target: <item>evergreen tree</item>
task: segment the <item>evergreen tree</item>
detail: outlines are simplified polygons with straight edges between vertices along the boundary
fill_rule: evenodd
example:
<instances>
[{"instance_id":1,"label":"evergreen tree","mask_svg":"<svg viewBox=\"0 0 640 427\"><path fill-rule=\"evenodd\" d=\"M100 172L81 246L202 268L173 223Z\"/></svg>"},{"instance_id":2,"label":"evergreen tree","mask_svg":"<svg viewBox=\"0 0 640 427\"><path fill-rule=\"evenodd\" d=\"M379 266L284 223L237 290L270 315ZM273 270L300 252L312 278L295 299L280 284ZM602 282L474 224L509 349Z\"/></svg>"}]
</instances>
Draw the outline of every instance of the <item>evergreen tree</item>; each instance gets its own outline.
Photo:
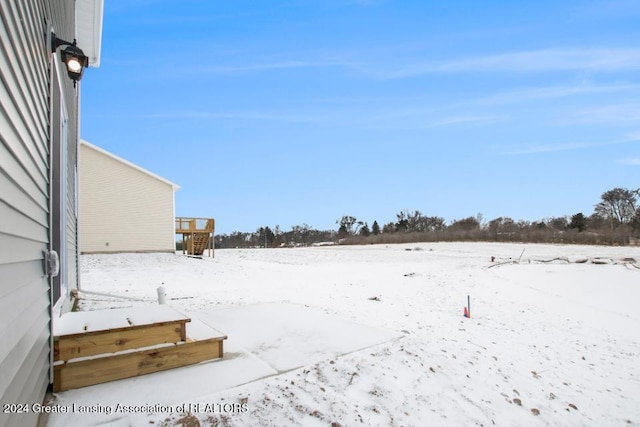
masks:
<instances>
[{"instance_id":1,"label":"evergreen tree","mask_svg":"<svg viewBox=\"0 0 640 427\"><path fill-rule=\"evenodd\" d=\"M587 219L584 215L583 213L578 213L574 215L573 215L569 224L569 228L574 229L578 229L579 233L580 232L584 231L587 227Z\"/></svg>"},{"instance_id":2,"label":"evergreen tree","mask_svg":"<svg viewBox=\"0 0 640 427\"><path fill-rule=\"evenodd\" d=\"M377 235L381 232L379 224L374 220L373 224L372 225L371 231L373 235Z\"/></svg>"},{"instance_id":3,"label":"evergreen tree","mask_svg":"<svg viewBox=\"0 0 640 427\"><path fill-rule=\"evenodd\" d=\"M401 211L401 212L397 214L397 221L395 224L395 231L398 232L404 232L408 231L409 222L407 213L405 211Z\"/></svg>"},{"instance_id":4,"label":"evergreen tree","mask_svg":"<svg viewBox=\"0 0 640 427\"><path fill-rule=\"evenodd\" d=\"M261 227L257 230L256 235L256 240L257 245L265 248L272 247L274 243L275 239L275 235L271 229L267 226L265 227Z\"/></svg>"}]
</instances>

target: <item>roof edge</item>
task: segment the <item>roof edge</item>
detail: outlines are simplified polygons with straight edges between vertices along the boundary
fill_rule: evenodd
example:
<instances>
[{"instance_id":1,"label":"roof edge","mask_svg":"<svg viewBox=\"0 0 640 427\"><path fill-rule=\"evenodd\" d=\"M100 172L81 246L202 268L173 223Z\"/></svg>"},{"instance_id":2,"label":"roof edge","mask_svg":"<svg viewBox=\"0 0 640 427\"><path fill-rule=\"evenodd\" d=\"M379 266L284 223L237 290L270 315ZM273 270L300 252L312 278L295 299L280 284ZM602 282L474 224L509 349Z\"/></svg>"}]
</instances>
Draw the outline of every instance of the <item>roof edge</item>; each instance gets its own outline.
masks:
<instances>
[{"instance_id":1,"label":"roof edge","mask_svg":"<svg viewBox=\"0 0 640 427\"><path fill-rule=\"evenodd\" d=\"M84 145L113 159L137 170L169 185L173 188L174 192L181 188L179 185L172 182L135 164L108 151L89 142L83 139L81 139L79 144Z\"/></svg>"},{"instance_id":2,"label":"roof edge","mask_svg":"<svg viewBox=\"0 0 640 427\"><path fill-rule=\"evenodd\" d=\"M76 37L84 52L89 57L89 67L96 68L100 66L102 39L102 33L104 10L104 0L76 0L75 6L76 24Z\"/></svg>"}]
</instances>

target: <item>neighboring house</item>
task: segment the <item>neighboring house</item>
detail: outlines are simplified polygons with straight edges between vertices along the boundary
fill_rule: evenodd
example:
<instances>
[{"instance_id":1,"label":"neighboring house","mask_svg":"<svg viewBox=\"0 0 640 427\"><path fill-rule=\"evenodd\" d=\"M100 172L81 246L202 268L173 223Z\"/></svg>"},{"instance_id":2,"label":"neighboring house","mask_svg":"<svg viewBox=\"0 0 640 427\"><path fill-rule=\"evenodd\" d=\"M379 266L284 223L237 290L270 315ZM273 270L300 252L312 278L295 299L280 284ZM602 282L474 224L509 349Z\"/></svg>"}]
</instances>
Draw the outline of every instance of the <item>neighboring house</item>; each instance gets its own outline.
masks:
<instances>
[{"instance_id":1,"label":"neighboring house","mask_svg":"<svg viewBox=\"0 0 640 427\"><path fill-rule=\"evenodd\" d=\"M59 314L70 309L70 291L78 285L77 226L77 157L79 126L79 95L81 84L76 82L82 74L72 77L73 67L68 70L62 59L81 49L91 66L99 65L103 0L21 0L0 2L0 343L0 426L28 426L37 424L38 415L31 410L21 414L4 410L6 404L30 404L42 402L47 388L52 381L52 323ZM59 257L59 275L56 266L54 251ZM84 56L76 64L87 65ZM71 44L77 38L77 47Z\"/></svg>"},{"instance_id":2,"label":"neighboring house","mask_svg":"<svg viewBox=\"0 0 640 427\"><path fill-rule=\"evenodd\" d=\"M86 141L81 141L79 163L79 202L80 210L79 229L80 253L154 252L175 252L175 192L179 187L175 184L144 169L112 154Z\"/></svg>"}]
</instances>

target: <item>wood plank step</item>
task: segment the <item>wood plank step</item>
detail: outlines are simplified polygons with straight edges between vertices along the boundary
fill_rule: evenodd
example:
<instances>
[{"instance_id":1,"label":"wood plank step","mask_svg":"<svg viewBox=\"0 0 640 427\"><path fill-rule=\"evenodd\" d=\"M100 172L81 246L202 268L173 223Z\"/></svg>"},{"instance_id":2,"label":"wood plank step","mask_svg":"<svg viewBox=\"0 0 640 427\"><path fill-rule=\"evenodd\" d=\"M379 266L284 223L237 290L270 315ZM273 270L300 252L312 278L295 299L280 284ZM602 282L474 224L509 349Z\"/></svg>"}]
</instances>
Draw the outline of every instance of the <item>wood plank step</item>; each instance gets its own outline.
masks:
<instances>
[{"instance_id":1,"label":"wood plank step","mask_svg":"<svg viewBox=\"0 0 640 427\"><path fill-rule=\"evenodd\" d=\"M184 323L178 324L158 324L127 329L122 329L59 337L54 342L54 361L67 361L71 359L108 353L112 353L162 344L172 344L182 341L186 341L186 336Z\"/></svg>"},{"instance_id":2,"label":"wood plank step","mask_svg":"<svg viewBox=\"0 0 640 427\"><path fill-rule=\"evenodd\" d=\"M149 307L77 312L67 313L54 321L54 361L65 361L75 358L111 353L161 344L175 343L186 340L186 325L191 319L171 308L163 305L154 305Z\"/></svg>"},{"instance_id":3,"label":"wood plank step","mask_svg":"<svg viewBox=\"0 0 640 427\"><path fill-rule=\"evenodd\" d=\"M133 377L190 365L223 357L223 340L205 340L174 344L166 344L161 347L149 348L101 357L59 362L54 367L54 379L53 390L56 392L98 384L111 381Z\"/></svg>"},{"instance_id":4,"label":"wood plank step","mask_svg":"<svg viewBox=\"0 0 640 427\"><path fill-rule=\"evenodd\" d=\"M121 351L113 353L77 358L66 361L59 361L54 364L54 380L53 389L57 392L115 380L133 377L175 368L191 365L223 357L223 342L227 337L220 332L197 320L188 326L187 332L188 336L186 340L177 343L161 344L153 346ZM193 326L192 330L188 329Z\"/></svg>"},{"instance_id":5,"label":"wood plank step","mask_svg":"<svg viewBox=\"0 0 640 427\"><path fill-rule=\"evenodd\" d=\"M54 321L54 336L80 334L140 326L158 323L163 323L180 321L189 322L190 318L182 313L167 305L151 304L146 306L117 309L113 309L65 313Z\"/></svg>"}]
</instances>

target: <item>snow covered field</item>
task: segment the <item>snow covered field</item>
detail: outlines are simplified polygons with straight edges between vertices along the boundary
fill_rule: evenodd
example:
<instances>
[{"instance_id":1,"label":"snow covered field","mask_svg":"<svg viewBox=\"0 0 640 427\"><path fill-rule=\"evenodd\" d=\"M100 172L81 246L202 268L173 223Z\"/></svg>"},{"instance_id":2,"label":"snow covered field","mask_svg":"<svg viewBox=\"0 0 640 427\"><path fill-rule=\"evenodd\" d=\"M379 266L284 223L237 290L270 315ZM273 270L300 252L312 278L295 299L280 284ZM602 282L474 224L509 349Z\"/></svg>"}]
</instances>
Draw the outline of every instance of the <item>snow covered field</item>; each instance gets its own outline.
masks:
<instances>
[{"instance_id":1,"label":"snow covered field","mask_svg":"<svg viewBox=\"0 0 640 427\"><path fill-rule=\"evenodd\" d=\"M81 257L82 310L155 305L157 286L165 285L169 305L223 331L229 336L223 360L55 394L53 405L92 409L95 413L50 414L47 425L187 425L310 426L547 425L551 426L574 425L611 426L640 425L640 248L474 243L422 243L416 244L283 249L217 250L215 258L194 259L168 254L85 255ZM101 410L119 405L149 405L143 413ZM468 294L471 299L471 319L462 317ZM188 413L177 412L187 404Z\"/></svg>"}]
</instances>

